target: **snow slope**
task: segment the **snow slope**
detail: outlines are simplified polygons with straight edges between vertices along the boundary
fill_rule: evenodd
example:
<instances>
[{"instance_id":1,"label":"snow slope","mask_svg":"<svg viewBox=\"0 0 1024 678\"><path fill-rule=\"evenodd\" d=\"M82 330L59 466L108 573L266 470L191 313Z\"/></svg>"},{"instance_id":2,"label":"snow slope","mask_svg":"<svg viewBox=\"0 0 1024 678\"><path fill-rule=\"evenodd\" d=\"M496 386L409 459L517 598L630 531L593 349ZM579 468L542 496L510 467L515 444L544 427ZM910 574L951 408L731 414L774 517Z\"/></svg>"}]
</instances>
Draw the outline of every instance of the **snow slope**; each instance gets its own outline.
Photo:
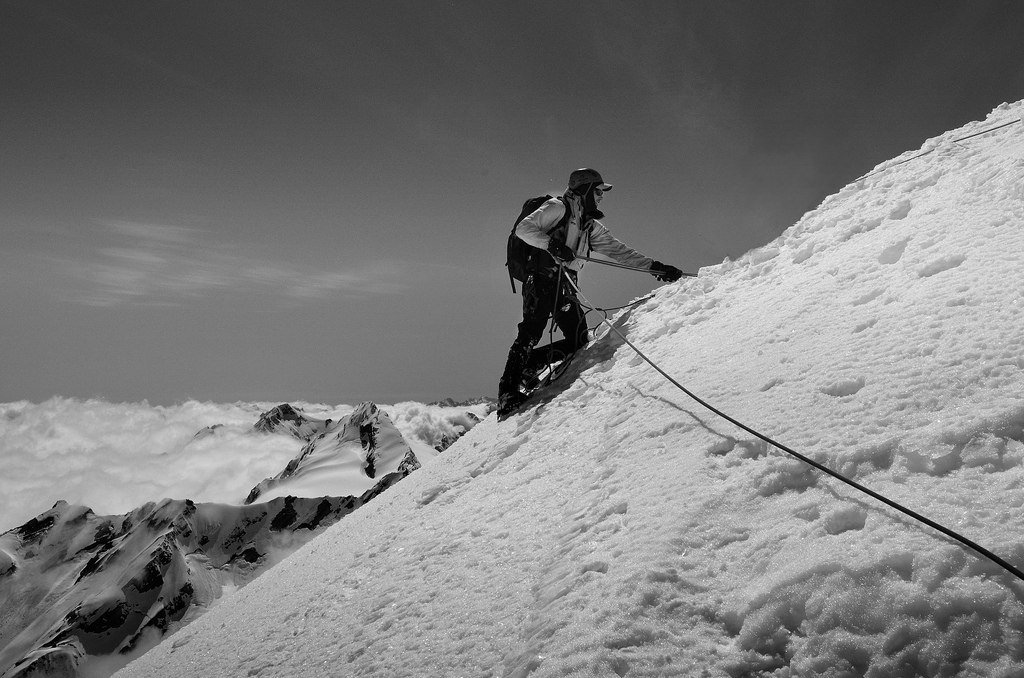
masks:
<instances>
[{"instance_id":1,"label":"snow slope","mask_svg":"<svg viewBox=\"0 0 1024 678\"><path fill-rule=\"evenodd\" d=\"M1024 583L960 545L768 446L701 408L639 359L619 338L602 332L554 389L521 414L500 423L492 415L437 458L118 674L123 677L236 676L803 676L1024 675ZM677 380L724 411L846 475L976 540L1019 567L1024 567L1024 271L1024 125L1017 124L955 144L954 139L1021 117L1021 103L998 107L988 119L941 136L833 195L772 243L658 291L655 298L615 320L626 336Z\"/></svg>"}]
</instances>

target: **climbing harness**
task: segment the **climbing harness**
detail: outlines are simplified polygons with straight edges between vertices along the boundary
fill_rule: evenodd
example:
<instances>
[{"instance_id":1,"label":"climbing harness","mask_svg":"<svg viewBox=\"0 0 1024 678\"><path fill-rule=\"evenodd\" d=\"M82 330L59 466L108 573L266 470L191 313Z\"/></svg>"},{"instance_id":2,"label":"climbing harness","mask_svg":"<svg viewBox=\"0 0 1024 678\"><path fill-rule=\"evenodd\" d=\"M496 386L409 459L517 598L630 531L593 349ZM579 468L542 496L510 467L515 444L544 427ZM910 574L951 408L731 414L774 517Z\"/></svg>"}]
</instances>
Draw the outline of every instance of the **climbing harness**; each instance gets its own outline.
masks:
<instances>
[{"instance_id":1,"label":"climbing harness","mask_svg":"<svg viewBox=\"0 0 1024 678\"><path fill-rule=\"evenodd\" d=\"M640 357L671 383L696 402L713 413L763 441L889 506L963 544L1001 567L1024 582L1024 572L975 542L944 526L852 480L845 477L812 459L767 436L744 424L708 403L690 391L647 356L621 332L610 321L606 312L602 322ZM589 307L594 308L582 294L577 286L569 277L564 276L581 301Z\"/></svg>"},{"instance_id":2,"label":"climbing harness","mask_svg":"<svg viewBox=\"0 0 1024 678\"><path fill-rule=\"evenodd\" d=\"M565 272L565 267L563 261L558 261L558 272L556 278L555 295L549 327L548 338L549 336L548 365L554 364L554 349L550 348L554 342L554 332L556 323L555 319L559 309L559 305L562 287L560 281L563 277L568 280L569 276Z\"/></svg>"},{"instance_id":3,"label":"climbing harness","mask_svg":"<svg viewBox=\"0 0 1024 678\"><path fill-rule=\"evenodd\" d=\"M651 273L650 269L631 266L610 260L599 259L577 254L575 258L588 262L592 262L616 268L647 273ZM552 316L548 328L548 348L555 343L554 337L555 327L555 315L558 311L562 287L560 283L556 287ZM642 303L650 298L650 296L619 307L603 309L586 304L580 304L587 309L587 314L591 311L603 312L606 321L610 312L619 310ZM543 367L535 374L541 373L546 369L551 369L556 363L565 362L569 356L561 352L561 356L555 356L556 350L550 347L548 351L547 368ZM556 280L567 279L574 288L578 293L578 288L570 279L564 262L558 260L558 268ZM682 276L696 278L698 274L682 272Z\"/></svg>"},{"instance_id":4,"label":"climbing harness","mask_svg":"<svg viewBox=\"0 0 1024 678\"><path fill-rule=\"evenodd\" d=\"M553 380L561 375L567 365L569 355L549 347L555 343L554 334L556 325L553 312L548 327L548 347L547 364L529 376L529 381L534 381L535 376L548 371L548 376L541 382ZM655 295L651 294L626 304L615 307L604 308L592 306L588 303L579 303L584 310L584 323L589 312L598 312L603 314L603 321L607 321L610 313L628 308L635 307L651 299ZM564 278L571 281L563 262L559 262L558 279ZM555 294L554 311L557 311L563 285L557 284ZM637 271L650 272L646 269L636 268ZM604 263L612 263L604 261L587 259ZM561 363L563 365L562 369L555 367ZM574 283L573 288L578 292L578 288ZM541 351L546 347L540 347Z\"/></svg>"}]
</instances>

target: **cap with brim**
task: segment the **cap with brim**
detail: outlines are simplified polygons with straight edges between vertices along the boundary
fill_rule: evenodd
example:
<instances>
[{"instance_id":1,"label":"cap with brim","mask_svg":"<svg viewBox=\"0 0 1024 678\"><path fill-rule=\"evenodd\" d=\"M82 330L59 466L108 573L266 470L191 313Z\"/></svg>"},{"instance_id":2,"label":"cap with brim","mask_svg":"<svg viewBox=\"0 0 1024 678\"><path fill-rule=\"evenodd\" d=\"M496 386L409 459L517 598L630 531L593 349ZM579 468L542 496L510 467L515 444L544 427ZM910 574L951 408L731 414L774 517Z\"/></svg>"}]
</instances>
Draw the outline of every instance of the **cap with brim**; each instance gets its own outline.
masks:
<instances>
[{"instance_id":1,"label":"cap with brim","mask_svg":"<svg viewBox=\"0 0 1024 678\"><path fill-rule=\"evenodd\" d=\"M572 172L569 177L568 188L575 191L581 187L591 185L605 191L611 189L612 185L605 182L599 172L591 168L580 168Z\"/></svg>"}]
</instances>

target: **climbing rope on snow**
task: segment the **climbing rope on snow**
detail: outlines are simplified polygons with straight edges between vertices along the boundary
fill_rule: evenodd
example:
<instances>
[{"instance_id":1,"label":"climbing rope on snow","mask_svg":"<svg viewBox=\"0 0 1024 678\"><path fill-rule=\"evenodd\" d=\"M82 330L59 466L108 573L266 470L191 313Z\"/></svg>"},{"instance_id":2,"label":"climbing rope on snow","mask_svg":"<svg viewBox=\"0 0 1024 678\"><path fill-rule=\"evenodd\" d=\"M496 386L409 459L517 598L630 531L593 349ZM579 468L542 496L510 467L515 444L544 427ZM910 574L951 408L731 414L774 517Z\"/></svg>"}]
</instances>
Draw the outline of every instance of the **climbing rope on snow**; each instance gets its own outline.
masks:
<instances>
[{"instance_id":1,"label":"climbing rope on snow","mask_svg":"<svg viewBox=\"0 0 1024 678\"><path fill-rule=\"evenodd\" d=\"M637 306L653 298L654 294L650 294L627 304L615 307L596 307L592 306L587 303L581 303L581 306L585 307L589 313L590 311L602 312L607 320L609 313Z\"/></svg>"},{"instance_id":2,"label":"climbing rope on snow","mask_svg":"<svg viewBox=\"0 0 1024 678\"><path fill-rule=\"evenodd\" d=\"M878 169L861 176L855 181L860 181L895 167L925 156L936 151L935 147L913 156ZM989 128L952 140L954 144L975 137L1018 123L1024 123L1024 116L1021 118L1012 120L1008 122Z\"/></svg>"},{"instance_id":3,"label":"climbing rope on snow","mask_svg":"<svg viewBox=\"0 0 1024 678\"><path fill-rule=\"evenodd\" d=\"M862 492L887 505L961 543L998 565L1024 582L1024 572L977 543L942 525L830 469L822 464L755 430L716 408L690 391L647 356L621 332L613 325L606 314L602 322L639 356L667 380L692 399L713 413L763 441L828 475ZM582 302L593 308L592 304L583 296L578 287L569 277L565 277Z\"/></svg>"}]
</instances>

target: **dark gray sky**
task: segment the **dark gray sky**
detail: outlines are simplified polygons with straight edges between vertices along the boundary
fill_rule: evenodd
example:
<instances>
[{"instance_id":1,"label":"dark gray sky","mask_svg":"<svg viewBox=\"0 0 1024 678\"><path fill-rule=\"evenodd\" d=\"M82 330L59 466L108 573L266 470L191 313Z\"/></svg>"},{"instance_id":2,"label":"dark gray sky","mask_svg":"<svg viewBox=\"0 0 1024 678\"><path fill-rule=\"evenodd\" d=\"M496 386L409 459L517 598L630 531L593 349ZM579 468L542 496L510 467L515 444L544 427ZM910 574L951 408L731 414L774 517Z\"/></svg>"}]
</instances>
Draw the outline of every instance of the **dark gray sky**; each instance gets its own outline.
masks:
<instances>
[{"instance_id":1,"label":"dark gray sky","mask_svg":"<svg viewBox=\"0 0 1024 678\"><path fill-rule=\"evenodd\" d=\"M725 2L217 2L0 0L0 402L58 395L168 404L183 400L304 400L346 404L492 395L520 314L503 266L505 236L524 199L542 192L560 193L572 168L593 165L616 187L603 204L613 233L648 255L692 271L769 242L830 194L884 161L1024 96L1024 58L1019 47L1024 5L1014 1ZM656 285L650 276L589 266L582 276L583 291L595 304L618 305Z\"/></svg>"}]
</instances>

